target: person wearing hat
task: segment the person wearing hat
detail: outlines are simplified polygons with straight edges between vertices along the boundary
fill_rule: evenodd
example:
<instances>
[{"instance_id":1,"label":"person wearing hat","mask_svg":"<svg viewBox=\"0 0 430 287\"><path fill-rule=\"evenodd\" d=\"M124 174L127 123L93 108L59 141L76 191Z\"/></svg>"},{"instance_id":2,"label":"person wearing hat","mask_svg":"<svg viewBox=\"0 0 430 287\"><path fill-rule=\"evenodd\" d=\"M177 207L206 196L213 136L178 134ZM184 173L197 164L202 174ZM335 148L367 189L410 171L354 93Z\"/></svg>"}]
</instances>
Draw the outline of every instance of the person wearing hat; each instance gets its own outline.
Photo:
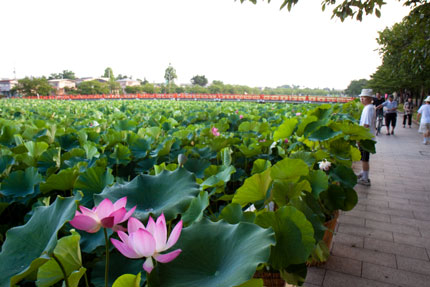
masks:
<instances>
[{"instance_id":1,"label":"person wearing hat","mask_svg":"<svg viewBox=\"0 0 430 287\"><path fill-rule=\"evenodd\" d=\"M360 126L364 126L364 127L369 129L372 134L376 133L375 132L375 109L372 103L373 97L373 93L372 89L363 89L360 95L360 100L364 107L361 115L360 122ZM362 166L362 172L358 176L358 183L363 185L370 186L369 172L370 168L369 159L371 154L360 147Z\"/></svg>"},{"instance_id":2,"label":"person wearing hat","mask_svg":"<svg viewBox=\"0 0 430 287\"><path fill-rule=\"evenodd\" d=\"M424 140L423 138L423 144L428 145L426 144L430 144L430 96L426 96L428 97L424 100L425 104L421 106L417 112L417 120L420 121L419 133L423 133Z\"/></svg>"},{"instance_id":3,"label":"person wearing hat","mask_svg":"<svg viewBox=\"0 0 430 287\"><path fill-rule=\"evenodd\" d=\"M385 122L387 130L387 135L394 135L394 129L396 125L397 113L397 105L398 107L397 101L394 101L394 97L393 95L389 95L388 100L376 107L378 109L385 107L386 109ZM389 128L391 123L392 128L391 133Z\"/></svg>"}]
</instances>

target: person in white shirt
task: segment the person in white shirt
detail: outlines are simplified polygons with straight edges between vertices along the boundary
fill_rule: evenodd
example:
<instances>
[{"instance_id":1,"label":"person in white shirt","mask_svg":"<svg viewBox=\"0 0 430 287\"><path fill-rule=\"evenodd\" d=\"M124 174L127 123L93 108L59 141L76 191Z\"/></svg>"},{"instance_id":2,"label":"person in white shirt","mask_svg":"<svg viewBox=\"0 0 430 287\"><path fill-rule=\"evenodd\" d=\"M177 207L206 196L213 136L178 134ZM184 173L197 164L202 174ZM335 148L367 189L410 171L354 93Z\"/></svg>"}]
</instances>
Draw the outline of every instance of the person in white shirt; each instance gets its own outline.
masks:
<instances>
[{"instance_id":1,"label":"person in white shirt","mask_svg":"<svg viewBox=\"0 0 430 287\"><path fill-rule=\"evenodd\" d=\"M428 145L426 144L430 144L430 96L429 96L424 100L425 104L421 106L417 112L417 120L420 121L419 133L423 133L424 140L423 138L423 144Z\"/></svg>"},{"instance_id":2,"label":"person in white shirt","mask_svg":"<svg viewBox=\"0 0 430 287\"><path fill-rule=\"evenodd\" d=\"M364 127L369 129L372 134L376 133L375 132L375 108L372 102L373 97L373 93L372 89L363 89L360 95L360 100L364 107L361 116L360 121L360 125ZM369 172L370 168L369 160L370 156L370 153L364 150L360 147L362 166L362 172L358 176L358 183L363 185L370 186Z\"/></svg>"}]
</instances>

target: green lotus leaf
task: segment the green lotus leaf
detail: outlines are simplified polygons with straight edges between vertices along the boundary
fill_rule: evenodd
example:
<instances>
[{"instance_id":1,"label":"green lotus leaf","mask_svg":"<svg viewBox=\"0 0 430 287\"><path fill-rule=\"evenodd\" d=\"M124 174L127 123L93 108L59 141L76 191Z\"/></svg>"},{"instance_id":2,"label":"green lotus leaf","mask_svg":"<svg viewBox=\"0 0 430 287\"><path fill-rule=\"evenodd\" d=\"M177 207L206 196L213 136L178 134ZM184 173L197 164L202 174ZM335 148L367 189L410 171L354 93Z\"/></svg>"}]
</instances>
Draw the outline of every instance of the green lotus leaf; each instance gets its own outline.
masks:
<instances>
[{"instance_id":1,"label":"green lotus leaf","mask_svg":"<svg viewBox=\"0 0 430 287\"><path fill-rule=\"evenodd\" d=\"M278 270L285 268L293 264L298 264L305 263L314 248L315 243L313 225L308 221L303 213L294 207L290 206L285 206L274 212L265 212L257 215L255 223L265 228L272 227L275 232L276 240L277 244L272 247L270 259L270 263L272 267Z\"/></svg>"},{"instance_id":2,"label":"green lotus leaf","mask_svg":"<svg viewBox=\"0 0 430 287\"><path fill-rule=\"evenodd\" d=\"M175 139L168 139L163 142L164 143L159 144L157 148L154 150L150 152L150 156L153 157L158 157L168 155L170 152L174 143L175 143Z\"/></svg>"},{"instance_id":3,"label":"green lotus leaf","mask_svg":"<svg viewBox=\"0 0 430 287\"><path fill-rule=\"evenodd\" d=\"M185 168L189 171L194 173L197 178L203 178L204 176L204 171L210 166L210 162L208 160L204 159L201 159L189 158L188 159L184 165Z\"/></svg>"},{"instance_id":4,"label":"green lotus leaf","mask_svg":"<svg viewBox=\"0 0 430 287\"><path fill-rule=\"evenodd\" d=\"M45 183L41 183L40 185L40 189L42 193L46 193L55 190L68 191L73 189L76 180L79 174L78 168L77 166L75 167L62 170L57 174L53 174L48 177Z\"/></svg>"},{"instance_id":5,"label":"green lotus leaf","mask_svg":"<svg viewBox=\"0 0 430 287\"><path fill-rule=\"evenodd\" d=\"M118 143L115 147L114 151L109 157L114 160L115 164L119 165L120 164L127 165L131 160L131 153L129 148L120 143Z\"/></svg>"},{"instance_id":6,"label":"green lotus leaf","mask_svg":"<svg viewBox=\"0 0 430 287\"><path fill-rule=\"evenodd\" d=\"M57 232L65 223L73 218L76 210L76 199L72 197L66 198L57 197L56 201L48 207L40 207L36 209L33 215L25 225L13 228L7 231L6 236L6 240L3 245L0 255L0 262L8 264L0 264L0 287L6 287L13 286L32 273L49 260L48 254L51 255L57 243Z\"/></svg>"},{"instance_id":7,"label":"green lotus leaf","mask_svg":"<svg viewBox=\"0 0 430 287\"><path fill-rule=\"evenodd\" d=\"M253 126L251 122L247 121L246 121L244 122L243 122L239 125L238 130L240 132L248 132L252 130L253 130Z\"/></svg>"},{"instance_id":8,"label":"green lotus leaf","mask_svg":"<svg viewBox=\"0 0 430 287\"><path fill-rule=\"evenodd\" d=\"M295 265L291 265L287 268L282 270L280 270L281 278L283 279L289 284L296 286L302 286L305 281L305 280L307 273L307 268L306 264L297 264Z\"/></svg>"},{"instance_id":9,"label":"green lotus leaf","mask_svg":"<svg viewBox=\"0 0 430 287\"><path fill-rule=\"evenodd\" d=\"M129 143L129 147L132 154L135 158L140 159L145 158L150 147L148 143L145 139L141 138L139 138Z\"/></svg>"},{"instance_id":10,"label":"green lotus leaf","mask_svg":"<svg viewBox=\"0 0 430 287\"><path fill-rule=\"evenodd\" d=\"M258 159L254 161L251 173L251 175L258 173L261 173L268 169L272 166L270 160Z\"/></svg>"},{"instance_id":11,"label":"green lotus leaf","mask_svg":"<svg viewBox=\"0 0 430 287\"><path fill-rule=\"evenodd\" d=\"M13 172L3 181L1 185L0 194L1 194L12 199L10 202L18 201L27 197L32 197L38 193L38 184L43 180L41 175L37 171L37 169L33 167L29 167L24 171L20 170Z\"/></svg>"},{"instance_id":12,"label":"green lotus leaf","mask_svg":"<svg viewBox=\"0 0 430 287\"><path fill-rule=\"evenodd\" d=\"M343 185L347 187L352 188L357 184L357 177L352 169L352 168L343 165L339 165L335 168L330 170L330 175L334 181L340 182Z\"/></svg>"},{"instance_id":13,"label":"green lotus leaf","mask_svg":"<svg viewBox=\"0 0 430 287\"><path fill-rule=\"evenodd\" d=\"M255 213L251 212L243 212L242 209L241 205L237 203L231 203L222 209L219 219L222 219L231 224L236 224L242 221L245 222L253 223L255 219Z\"/></svg>"},{"instance_id":14,"label":"green lotus leaf","mask_svg":"<svg viewBox=\"0 0 430 287\"><path fill-rule=\"evenodd\" d=\"M24 145L27 149L28 153L28 155L36 159L44 152L48 149L49 145L47 143L43 142L36 142L28 141L30 142L25 142Z\"/></svg>"},{"instance_id":15,"label":"green lotus leaf","mask_svg":"<svg viewBox=\"0 0 430 287\"><path fill-rule=\"evenodd\" d=\"M217 152L226 147L236 143L240 141L239 139L227 138L221 136L210 140L211 141L207 144L211 147L211 149Z\"/></svg>"},{"instance_id":16,"label":"green lotus leaf","mask_svg":"<svg viewBox=\"0 0 430 287\"><path fill-rule=\"evenodd\" d=\"M288 118L290 119L286 119L278 128L274 133L273 138L276 141L281 139L283 140L290 137L294 131L297 125L298 121L296 118Z\"/></svg>"},{"instance_id":17,"label":"green lotus leaf","mask_svg":"<svg viewBox=\"0 0 430 287\"><path fill-rule=\"evenodd\" d=\"M0 174L2 174L6 172L8 172L9 169L10 171L10 167L15 163L15 159L12 156L8 155L3 155L1 156L0 157Z\"/></svg>"},{"instance_id":18,"label":"green lotus leaf","mask_svg":"<svg viewBox=\"0 0 430 287\"><path fill-rule=\"evenodd\" d=\"M377 143L373 140L361 140L360 142L360 146L363 150L368 151L368 152L373 154L376 153L375 144Z\"/></svg>"},{"instance_id":19,"label":"green lotus leaf","mask_svg":"<svg viewBox=\"0 0 430 287\"><path fill-rule=\"evenodd\" d=\"M64 268L67 277L69 277L72 272L79 270L82 266L82 261L80 248L79 244L80 238L79 234L75 232L72 232L72 235L64 237L58 240L57 244L53 252L55 256L61 263ZM59 265L53 257L50 260L40 267L37 273L37 279L36 283L38 287L47 287L51 286L60 281L64 279L64 275Z\"/></svg>"},{"instance_id":20,"label":"green lotus leaf","mask_svg":"<svg viewBox=\"0 0 430 287\"><path fill-rule=\"evenodd\" d=\"M231 176L236 170L234 166L227 166L229 167L222 166L220 171L216 174L212 176L211 176L207 179L201 184L202 188L205 189L209 187L213 187L223 185L227 182L230 181Z\"/></svg>"},{"instance_id":21,"label":"green lotus leaf","mask_svg":"<svg viewBox=\"0 0 430 287\"><path fill-rule=\"evenodd\" d=\"M190 225L194 222L202 219L204 210L208 207L209 203L209 196L207 192L205 191L201 191L198 197L197 197L192 200L190 205L186 212L182 214L181 218L185 227Z\"/></svg>"},{"instance_id":22,"label":"green lotus leaf","mask_svg":"<svg viewBox=\"0 0 430 287\"><path fill-rule=\"evenodd\" d=\"M105 187L113 184L114 180L111 169L98 166L94 166L89 168L79 176L74 184L74 189L82 191L84 195L82 201L81 199L81 204L89 207L93 207L93 195L102 192Z\"/></svg>"},{"instance_id":23,"label":"green lotus leaf","mask_svg":"<svg viewBox=\"0 0 430 287\"><path fill-rule=\"evenodd\" d=\"M14 124L11 123L11 125L7 125L7 124L2 127L0 134L0 144L10 147L12 147L14 144L15 146L15 140L14 136L15 134L19 134L19 128L16 128Z\"/></svg>"},{"instance_id":24,"label":"green lotus leaf","mask_svg":"<svg viewBox=\"0 0 430 287\"><path fill-rule=\"evenodd\" d=\"M137 122L132 120L123 120L119 121L113 125L114 126L112 127L118 131L128 130L129 131L135 131L137 127Z\"/></svg>"},{"instance_id":25,"label":"green lotus leaf","mask_svg":"<svg viewBox=\"0 0 430 287\"><path fill-rule=\"evenodd\" d=\"M237 146L237 147L244 156L245 154L245 157L251 157L256 156L262 153L262 147L258 145L256 144L258 143L254 143L247 146L242 144L242 145Z\"/></svg>"},{"instance_id":26,"label":"green lotus leaf","mask_svg":"<svg viewBox=\"0 0 430 287\"><path fill-rule=\"evenodd\" d=\"M137 275L127 274L125 274L117 278L113 284L112 287L140 287L141 278L141 274L140 271Z\"/></svg>"},{"instance_id":27,"label":"green lotus leaf","mask_svg":"<svg viewBox=\"0 0 430 287\"><path fill-rule=\"evenodd\" d=\"M220 221L215 223L207 220L203 220L182 230L181 236L176 244L171 250L179 248L183 251L176 259L166 264L158 264L150 274L148 280L150 286L171 287L213 287L217 286L230 287L239 285L251 279L258 265L267 261L270 253L270 246L275 243L272 229L263 229L256 225L243 222L233 225Z\"/></svg>"},{"instance_id":28,"label":"green lotus leaf","mask_svg":"<svg viewBox=\"0 0 430 287\"><path fill-rule=\"evenodd\" d=\"M310 183L312 190L312 194L316 200L317 199L319 198L319 194L324 191L328 188L328 179L329 179L325 172L321 170L312 170L307 178Z\"/></svg>"},{"instance_id":29,"label":"green lotus leaf","mask_svg":"<svg viewBox=\"0 0 430 287\"><path fill-rule=\"evenodd\" d=\"M296 132L297 135L301 137L303 135L304 131L309 124L317 121L319 119L315 116L307 116L302 120L298 126L298 128Z\"/></svg>"},{"instance_id":30,"label":"green lotus leaf","mask_svg":"<svg viewBox=\"0 0 430 287\"><path fill-rule=\"evenodd\" d=\"M299 182L286 180L275 180L273 186L272 193L273 195L273 199L278 206L281 206L285 205L292 199L300 197L304 191L307 192L311 192L311 188L310 184L307 180L303 180Z\"/></svg>"},{"instance_id":31,"label":"green lotus leaf","mask_svg":"<svg viewBox=\"0 0 430 287\"><path fill-rule=\"evenodd\" d=\"M315 161L316 161L311 152L308 152L300 150L291 154L290 157L292 159L301 159L310 167L314 165Z\"/></svg>"},{"instance_id":32,"label":"green lotus leaf","mask_svg":"<svg viewBox=\"0 0 430 287\"><path fill-rule=\"evenodd\" d=\"M228 146L220 151L221 161L222 159L222 164L227 167L228 165L229 167L232 163L232 159L231 154L234 152Z\"/></svg>"},{"instance_id":33,"label":"green lotus leaf","mask_svg":"<svg viewBox=\"0 0 430 287\"><path fill-rule=\"evenodd\" d=\"M84 231L78 230L77 231L80 235L81 236L80 243L81 250L86 253L90 253L94 251L97 247L104 246L105 244L104 232L101 228L98 232L94 233L89 233ZM108 238L109 237L113 234L113 230L111 229L107 229Z\"/></svg>"},{"instance_id":34,"label":"green lotus leaf","mask_svg":"<svg viewBox=\"0 0 430 287\"><path fill-rule=\"evenodd\" d=\"M45 173L47 173L49 169L55 168L56 169L60 168L61 160L61 148L57 147L59 148L51 148L47 150L43 153L41 155L38 159L37 165L40 172Z\"/></svg>"},{"instance_id":35,"label":"green lotus leaf","mask_svg":"<svg viewBox=\"0 0 430 287\"><path fill-rule=\"evenodd\" d=\"M80 146L77 135L74 133L68 133L66 134L65 134L56 138L58 142L63 150L69 151Z\"/></svg>"},{"instance_id":36,"label":"green lotus leaf","mask_svg":"<svg viewBox=\"0 0 430 287\"><path fill-rule=\"evenodd\" d=\"M350 145L348 142L343 139L338 139L331 142L330 141L329 149L329 153L334 157L340 160L351 160Z\"/></svg>"},{"instance_id":37,"label":"green lotus leaf","mask_svg":"<svg viewBox=\"0 0 430 287\"><path fill-rule=\"evenodd\" d=\"M324 233L327 228L324 225L325 217L321 210L317 211L313 210L308 204L308 200L305 200L301 198L295 198L291 200L288 205L293 206L302 212L306 216L307 220L311 223L314 230L314 234L315 242L318 242L323 239ZM310 197L309 199L311 200L313 199L311 195L306 195ZM316 205L319 203L315 201Z\"/></svg>"},{"instance_id":38,"label":"green lotus leaf","mask_svg":"<svg viewBox=\"0 0 430 287\"><path fill-rule=\"evenodd\" d=\"M327 190L320 194L320 196L324 206L329 210L334 211L339 209L347 211L354 208L358 201L357 193L351 188L344 188L341 186L331 184Z\"/></svg>"},{"instance_id":39,"label":"green lotus leaf","mask_svg":"<svg viewBox=\"0 0 430 287\"><path fill-rule=\"evenodd\" d=\"M127 208L137 206L134 216L143 221L147 220L150 214L152 214L157 217L163 212L167 220L172 220L180 213L185 212L189 206L193 198L199 194L200 190L199 186L195 181L195 176L183 168L180 168L172 172L166 170L155 176L141 174L128 183L122 184L116 184L113 186L105 188L102 193L94 195L94 200L96 204L100 203L104 198L108 198L113 202L127 195Z\"/></svg>"},{"instance_id":40,"label":"green lotus leaf","mask_svg":"<svg viewBox=\"0 0 430 287\"><path fill-rule=\"evenodd\" d=\"M332 139L342 133L341 131L335 131L330 128L331 127L325 126L323 126L321 127L312 133L308 136L308 139L312 141L326 141Z\"/></svg>"},{"instance_id":41,"label":"green lotus leaf","mask_svg":"<svg viewBox=\"0 0 430 287\"><path fill-rule=\"evenodd\" d=\"M109 264L109 269L108 286L112 286L116 280L116 279L125 274L137 274L143 270L144 259L131 259L127 258L118 252L112 252L111 250ZM105 287L105 261L101 260L94 264L94 267L91 273L91 283L96 287ZM135 286L133 285L128 285L127 287Z\"/></svg>"},{"instance_id":42,"label":"green lotus leaf","mask_svg":"<svg viewBox=\"0 0 430 287\"><path fill-rule=\"evenodd\" d=\"M83 150L84 149L86 154L86 158L90 160L94 157L97 158L100 156L100 152L99 154L97 147L96 148L95 144L94 144L90 142L86 142L83 146Z\"/></svg>"},{"instance_id":43,"label":"green lotus leaf","mask_svg":"<svg viewBox=\"0 0 430 287\"><path fill-rule=\"evenodd\" d=\"M240 204L243 207L250 203L254 203L263 200L265 200L267 196L267 192L272 182L272 178L270 176L271 170L270 168L263 171L265 172L255 174L245 180L243 185L237 190L233 198L232 202Z\"/></svg>"},{"instance_id":44,"label":"green lotus leaf","mask_svg":"<svg viewBox=\"0 0 430 287\"><path fill-rule=\"evenodd\" d=\"M350 136L351 141L352 140L357 141L365 139L372 139L373 137L369 131L369 129L349 121L344 121L340 122L335 122L330 124L330 127L337 131L341 131L344 134Z\"/></svg>"},{"instance_id":45,"label":"green lotus leaf","mask_svg":"<svg viewBox=\"0 0 430 287\"><path fill-rule=\"evenodd\" d=\"M81 279L85 274L87 270L83 267L82 266L79 270L73 271L72 272L69 276L68 278L68 282L70 287L78 287L79 283ZM64 281L62 286L65 286Z\"/></svg>"},{"instance_id":46,"label":"green lotus leaf","mask_svg":"<svg viewBox=\"0 0 430 287\"><path fill-rule=\"evenodd\" d=\"M297 180L301 176L306 176L309 172L309 168L307 164L303 160L299 159L294 159L286 158L276 163L271 169L271 175L272 179L289 180Z\"/></svg>"}]
</instances>

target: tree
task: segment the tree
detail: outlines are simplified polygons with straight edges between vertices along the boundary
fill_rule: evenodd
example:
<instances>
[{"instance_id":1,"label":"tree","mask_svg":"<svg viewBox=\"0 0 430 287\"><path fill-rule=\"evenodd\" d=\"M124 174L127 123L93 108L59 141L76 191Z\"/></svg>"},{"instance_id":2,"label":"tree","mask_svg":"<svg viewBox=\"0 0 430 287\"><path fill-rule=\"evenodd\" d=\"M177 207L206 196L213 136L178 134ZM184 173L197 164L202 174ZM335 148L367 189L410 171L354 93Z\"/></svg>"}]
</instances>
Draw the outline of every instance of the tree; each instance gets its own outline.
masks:
<instances>
[{"instance_id":1,"label":"tree","mask_svg":"<svg viewBox=\"0 0 430 287\"><path fill-rule=\"evenodd\" d=\"M38 95L46 96L50 94L52 90L52 88L45 77L37 78L33 78L25 77L24 79L18 80L18 84L12 89L12 93L16 93L16 92L24 96L40 96Z\"/></svg>"},{"instance_id":2,"label":"tree","mask_svg":"<svg viewBox=\"0 0 430 287\"><path fill-rule=\"evenodd\" d=\"M355 80L351 81L351 82L345 91L346 94L352 96L358 96L361 92L362 89L367 87L368 83L368 80L366 79L361 79L359 80Z\"/></svg>"},{"instance_id":3,"label":"tree","mask_svg":"<svg viewBox=\"0 0 430 287\"><path fill-rule=\"evenodd\" d=\"M63 70L63 72L61 73L55 74L57 73L52 73L48 78L48 80L55 79L69 79L73 80L76 79L74 72L67 70Z\"/></svg>"},{"instance_id":4,"label":"tree","mask_svg":"<svg viewBox=\"0 0 430 287\"><path fill-rule=\"evenodd\" d=\"M103 77L108 78L111 80L115 80L114 74L113 73L112 68L108 67L107 67L104 72Z\"/></svg>"},{"instance_id":5,"label":"tree","mask_svg":"<svg viewBox=\"0 0 430 287\"><path fill-rule=\"evenodd\" d=\"M107 83L102 83L96 80L92 80L94 81L85 81L79 84L77 88L77 93L80 94L85 95L104 94L108 94L110 91L109 84Z\"/></svg>"},{"instance_id":6,"label":"tree","mask_svg":"<svg viewBox=\"0 0 430 287\"><path fill-rule=\"evenodd\" d=\"M380 46L379 51L382 56L382 64L372 76L369 85L372 87L377 87L392 88L391 92L395 91L402 93L409 91L419 99L421 103L430 90L430 49L430 44L429 40L430 28L430 3L418 6L406 17L400 22L380 32L377 41Z\"/></svg>"},{"instance_id":7,"label":"tree","mask_svg":"<svg viewBox=\"0 0 430 287\"><path fill-rule=\"evenodd\" d=\"M337 16L342 21L349 17L354 18L355 16L356 20L361 21L364 14L367 15L374 13L379 18L381 14L381 7L387 3L382 0L322 0L321 4L322 6L322 10L324 11L326 7L332 5L336 5L333 10L332 18ZM404 5L414 7L426 4L428 3L428 0L398 0L403 1ZM289 12L293 6L297 4L300 0L283 0L280 9L287 7ZM241 4L242 2L249 1L255 4L257 3L257 0L240 0ZM272 0L267 0L269 4Z\"/></svg>"},{"instance_id":8,"label":"tree","mask_svg":"<svg viewBox=\"0 0 430 287\"><path fill-rule=\"evenodd\" d=\"M194 76L191 80L191 83L194 85L198 85L203 87L207 85L208 83L208 79L203 75L198 75Z\"/></svg>"},{"instance_id":9,"label":"tree","mask_svg":"<svg viewBox=\"0 0 430 287\"><path fill-rule=\"evenodd\" d=\"M170 94L170 89L172 81L174 84L174 81L177 77L176 70L172 67L170 63L168 64L170 65L166 68L165 72L165 76L164 77L168 85L168 91Z\"/></svg>"}]
</instances>

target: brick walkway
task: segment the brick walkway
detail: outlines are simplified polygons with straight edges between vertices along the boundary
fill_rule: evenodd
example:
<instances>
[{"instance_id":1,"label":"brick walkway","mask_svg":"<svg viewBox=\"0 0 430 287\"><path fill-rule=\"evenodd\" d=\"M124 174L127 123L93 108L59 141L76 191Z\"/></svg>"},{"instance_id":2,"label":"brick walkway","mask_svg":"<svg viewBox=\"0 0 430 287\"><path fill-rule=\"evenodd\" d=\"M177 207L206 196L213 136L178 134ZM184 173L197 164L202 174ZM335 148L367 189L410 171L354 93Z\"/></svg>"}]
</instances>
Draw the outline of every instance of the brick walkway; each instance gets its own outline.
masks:
<instances>
[{"instance_id":1,"label":"brick walkway","mask_svg":"<svg viewBox=\"0 0 430 287\"><path fill-rule=\"evenodd\" d=\"M383 126L383 134L377 137L377 154L371 155L370 164L370 175L372 186L368 187L357 185L356 190L359 196L359 203L352 211L341 214L336 231L329 261L321 268L310 268L305 286L310 287L338 287L371 286L381 287L404 286L430 286L430 145L422 145L422 136L417 131L417 124L410 129L398 124L394 136L387 136ZM399 114L398 120L403 119Z\"/></svg>"}]
</instances>

